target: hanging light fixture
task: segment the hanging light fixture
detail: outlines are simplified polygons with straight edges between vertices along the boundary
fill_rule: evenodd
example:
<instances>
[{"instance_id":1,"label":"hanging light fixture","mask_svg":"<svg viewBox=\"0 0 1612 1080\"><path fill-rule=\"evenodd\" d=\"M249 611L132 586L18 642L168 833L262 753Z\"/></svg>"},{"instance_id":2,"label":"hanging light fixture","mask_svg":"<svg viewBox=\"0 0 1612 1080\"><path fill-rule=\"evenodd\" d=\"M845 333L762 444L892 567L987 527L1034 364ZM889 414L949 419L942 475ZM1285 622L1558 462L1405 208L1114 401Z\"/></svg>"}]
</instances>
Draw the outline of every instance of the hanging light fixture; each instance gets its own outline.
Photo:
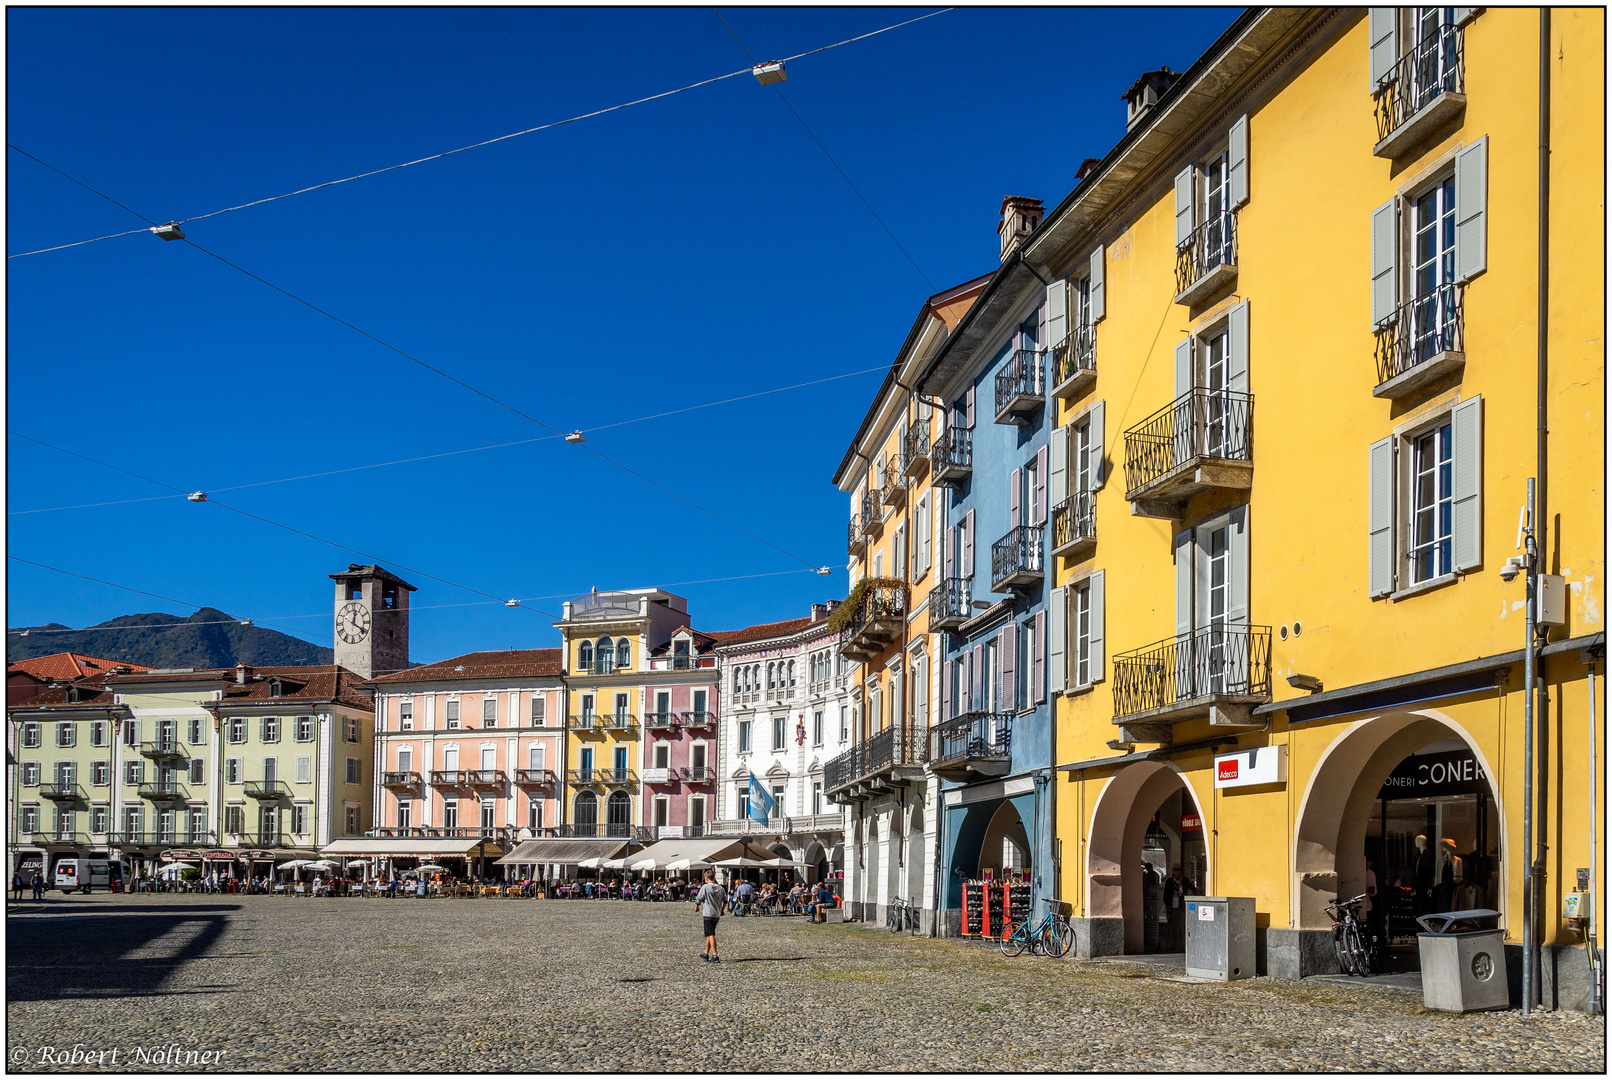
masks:
<instances>
[{"instance_id":1,"label":"hanging light fixture","mask_svg":"<svg viewBox=\"0 0 1612 1080\"><path fill-rule=\"evenodd\" d=\"M760 85L765 86L788 80L782 61L759 64L752 68L752 73Z\"/></svg>"}]
</instances>

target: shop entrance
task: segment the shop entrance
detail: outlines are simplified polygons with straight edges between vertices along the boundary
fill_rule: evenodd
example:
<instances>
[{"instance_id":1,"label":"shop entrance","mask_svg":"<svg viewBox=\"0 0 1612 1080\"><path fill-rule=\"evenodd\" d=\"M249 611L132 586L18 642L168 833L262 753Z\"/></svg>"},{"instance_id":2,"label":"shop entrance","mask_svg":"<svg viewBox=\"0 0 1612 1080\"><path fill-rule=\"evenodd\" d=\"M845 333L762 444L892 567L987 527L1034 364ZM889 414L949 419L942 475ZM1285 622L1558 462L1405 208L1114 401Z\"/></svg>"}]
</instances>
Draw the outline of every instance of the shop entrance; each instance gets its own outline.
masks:
<instances>
[{"instance_id":1,"label":"shop entrance","mask_svg":"<svg viewBox=\"0 0 1612 1080\"><path fill-rule=\"evenodd\" d=\"M1142 762L1123 769L1104 787L1093 814L1088 857L1088 907L1091 917L1124 919L1125 954L1184 951L1185 895L1205 895L1210 886L1210 864L1201 812L1181 773L1165 762Z\"/></svg>"},{"instance_id":2,"label":"shop entrance","mask_svg":"<svg viewBox=\"0 0 1612 1080\"><path fill-rule=\"evenodd\" d=\"M979 876L983 877L986 871L991 871L995 878L1021 877L1023 871L1030 869L1032 857L1027 833L1019 814L1011 801L1002 801L985 828L977 861Z\"/></svg>"}]
</instances>

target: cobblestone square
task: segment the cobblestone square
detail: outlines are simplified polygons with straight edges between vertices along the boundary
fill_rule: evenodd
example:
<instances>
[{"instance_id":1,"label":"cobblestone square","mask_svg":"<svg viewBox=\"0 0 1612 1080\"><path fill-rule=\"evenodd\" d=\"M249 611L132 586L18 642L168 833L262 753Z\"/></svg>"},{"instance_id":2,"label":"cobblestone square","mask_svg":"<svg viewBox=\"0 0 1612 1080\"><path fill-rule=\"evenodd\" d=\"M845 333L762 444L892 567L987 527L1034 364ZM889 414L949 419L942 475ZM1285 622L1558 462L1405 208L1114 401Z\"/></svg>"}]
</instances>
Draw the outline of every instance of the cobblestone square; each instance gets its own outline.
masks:
<instances>
[{"instance_id":1,"label":"cobblestone square","mask_svg":"<svg viewBox=\"0 0 1612 1080\"><path fill-rule=\"evenodd\" d=\"M690 905L598 901L286 899L274 897L98 895L11 905L8 922L7 1053L12 1071L408 1070L413 1071L839 1071L1195 1070L1604 1071L1604 1024L1580 1013L1429 1015L1415 994L1257 979L1226 985L1178 982L1134 965L1004 956L976 943L895 936L849 924L813 926L800 918L723 919L720 966L702 963L699 921ZM223 1054L216 1064L189 1064L202 1052ZM117 1049L116 1064L82 1058Z\"/></svg>"}]
</instances>

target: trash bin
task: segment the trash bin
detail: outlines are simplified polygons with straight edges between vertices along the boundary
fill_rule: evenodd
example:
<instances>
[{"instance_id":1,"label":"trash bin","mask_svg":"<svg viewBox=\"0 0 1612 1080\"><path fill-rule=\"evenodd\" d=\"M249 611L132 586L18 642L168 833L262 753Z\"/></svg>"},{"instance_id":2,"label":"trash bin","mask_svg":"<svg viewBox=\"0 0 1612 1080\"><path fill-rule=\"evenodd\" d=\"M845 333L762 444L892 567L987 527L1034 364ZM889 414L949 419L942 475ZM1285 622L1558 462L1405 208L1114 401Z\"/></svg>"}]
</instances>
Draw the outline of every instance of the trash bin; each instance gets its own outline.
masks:
<instances>
[{"instance_id":1,"label":"trash bin","mask_svg":"<svg viewBox=\"0 0 1612 1080\"><path fill-rule=\"evenodd\" d=\"M1255 976L1255 911L1253 897L1192 897L1186 897L1185 973L1190 976L1223 981L1246 979Z\"/></svg>"},{"instance_id":2,"label":"trash bin","mask_svg":"<svg viewBox=\"0 0 1612 1080\"><path fill-rule=\"evenodd\" d=\"M1509 992L1504 949L1504 931L1493 926L1479 926L1499 919L1500 913L1489 908L1423 915L1416 919L1425 932L1418 934L1418 942L1425 1007L1432 1010L1458 1012L1509 1008Z\"/></svg>"}]
</instances>

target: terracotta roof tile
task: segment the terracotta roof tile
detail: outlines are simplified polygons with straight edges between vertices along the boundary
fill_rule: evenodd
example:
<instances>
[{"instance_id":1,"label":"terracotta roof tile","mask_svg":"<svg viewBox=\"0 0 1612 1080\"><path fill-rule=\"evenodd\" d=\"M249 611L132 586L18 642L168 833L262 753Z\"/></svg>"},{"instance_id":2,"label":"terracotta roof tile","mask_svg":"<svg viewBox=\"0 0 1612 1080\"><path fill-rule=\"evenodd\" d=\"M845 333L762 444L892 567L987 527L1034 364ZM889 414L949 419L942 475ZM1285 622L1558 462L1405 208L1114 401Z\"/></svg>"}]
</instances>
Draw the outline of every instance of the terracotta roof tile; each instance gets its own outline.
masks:
<instances>
[{"instance_id":1,"label":"terracotta roof tile","mask_svg":"<svg viewBox=\"0 0 1612 1080\"><path fill-rule=\"evenodd\" d=\"M541 649L509 650L475 652L443 661L377 677L370 681L375 684L391 685L460 679L538 676L557 676L561 674L561 649Z\"/></svg>"},{"instance_id":2,"label":"terracotta roof tile","mask_svg":"<svg viewBox=\"0 0 1612 1080\"><path fill-rule=\"evenodd\" d=\"M790 634L810 626L814 620L810 617L806 617L765 624L759 624L737 630L713 632L708 635L723 646Z\"/></svg>"},{"instance_id":3,"label":"terracotta roof tile","mask_svg":"<svg viewBox=\"0 0 1612 1080\"><path fill-rule=\"evenodd\" d=\"M103 658L68 651L8 663L8 673L22 671L44 681L53 679L66 681L96 675L105 675L120 665L134 671L146 671L151 669L143 665Z\"/></svg>"}]
</instances>

